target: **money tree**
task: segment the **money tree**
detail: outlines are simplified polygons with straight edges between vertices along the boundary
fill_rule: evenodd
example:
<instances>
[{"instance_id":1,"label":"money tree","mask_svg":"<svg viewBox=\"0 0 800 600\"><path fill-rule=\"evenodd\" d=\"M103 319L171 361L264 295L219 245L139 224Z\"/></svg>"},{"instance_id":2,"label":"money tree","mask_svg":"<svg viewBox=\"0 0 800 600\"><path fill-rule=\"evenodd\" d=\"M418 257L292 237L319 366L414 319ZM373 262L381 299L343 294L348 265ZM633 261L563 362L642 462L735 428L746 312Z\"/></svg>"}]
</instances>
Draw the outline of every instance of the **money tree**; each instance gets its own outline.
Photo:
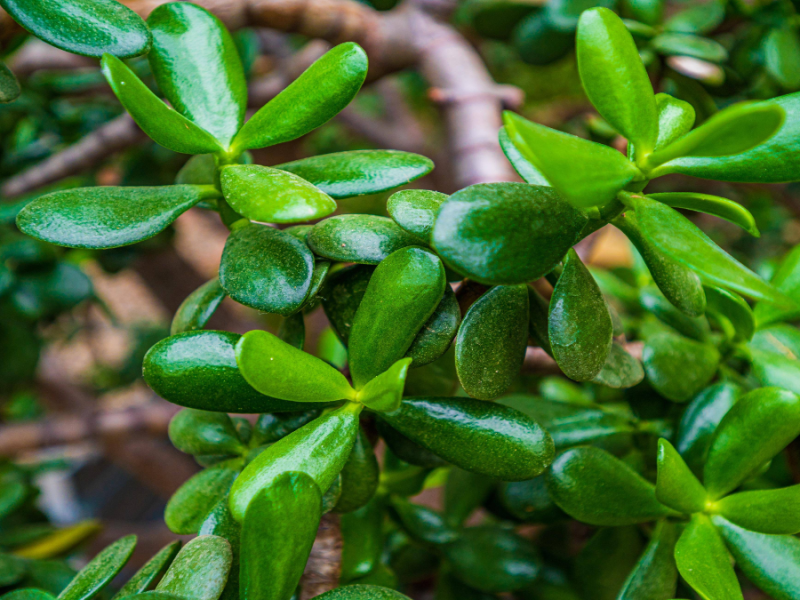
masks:
<instances>
[{"instance_id":1,"label":"money tree","mask_svg":"<svg viewBox=\"0 0 800 600\"><path fill-rule=\"evenodd\" d=\"M800 94L731 105L697 125L693 105L653 89L633 38L620 17L605 7L584 11L575 24L577 63L585 93L606 124L627 140L627 153L507 113L498 141L524 182L476 184L449 195L407 186L434 168L426 157L384 149L327 154L269 167L255 164L249 152L298 138L327 122L353 99L367 76L367 54L354 42L337 45L248 120L245 72L229 32L211 12L187 2L161 4L144 21L112 0L81 0L54 7L41 1L0 0L12 17L43 40L72 52L98 56L110 88L143 131L162 147L193 156L170 186L76 188L36 197L17 214L19 231L49 244L94 251L134 244L157 235L188 209L216 212L229 231L217 276L187 297L172 320L171 335L155 344L144 359L144 379L159 396L184 408L170 424L170 440L205 468L181 486L166 507L165 522L174 533L198 536L179 550L178 542L165 547L121 587L114 598L288 600L295 596L323 514L336 513L343 541L339 587L318 597L327 600L399 599L414 595L415 583L435 579L436 598L606 599L743 598L742 580L779 600L800 598L800 495L784 451L800 432L800 247L784 256L770 283L723 250L685 215L698 212L718 217L758 237L757 221L742 204L696 191L648 193L650 181L672 174L730 182L778 183L800 179ZM135 539L127 536L105 549L59 593L58 600L89 600L110 583L134 551ZM585 264L574 246L609 224L623 232L634 248L634 267L605 272ZM235 333L204 328L224 298L281 318L280 329ZM387 192L386 216L338 212L337 200ZM321 309L330 323L314 355L304 349L306 316ZM525 355L544 355L563 376L541 378L528 372ZM159 96L121 59L145 53ZM23 587L7 596L16 600L53 600L48 591ZM443 488L438 509L413 500L425 488Z\"/></svg>"}]
</instances>

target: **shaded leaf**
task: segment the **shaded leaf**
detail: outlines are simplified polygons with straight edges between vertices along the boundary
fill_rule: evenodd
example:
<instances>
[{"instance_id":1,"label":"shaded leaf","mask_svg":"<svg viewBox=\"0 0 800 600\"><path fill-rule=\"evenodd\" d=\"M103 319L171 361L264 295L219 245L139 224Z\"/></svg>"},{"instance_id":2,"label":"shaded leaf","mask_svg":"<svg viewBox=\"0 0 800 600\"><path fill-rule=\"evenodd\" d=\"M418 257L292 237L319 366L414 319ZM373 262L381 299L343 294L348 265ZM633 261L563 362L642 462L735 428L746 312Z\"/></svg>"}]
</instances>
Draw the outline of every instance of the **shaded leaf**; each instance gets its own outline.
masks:
<instances>
[{"instance_id":1,"label":"shaded leaf","mask_svg":"<svg viewBox=\"0 0 800 600\"><path fill-rule=\"evenodd\" d=\"M191 294L181 303L172 320L170 331L171 335L203 329L226 296L224 289L220 285L219 280L215 278L202 285Z\"/></svg>"},{"instance_id":2,"label":"shaded leaf","mask_svg":"<svg viewBox=\"0 0 800 600\"><path fill-rule=\"evenodd\" d=\"M307 242L309 246L317 255L339 262L352 262L366 264L378 264L394 252L403 248L419 244L419 240L404 231L390 219L378 216L362 214L348 214L328 218L315 225L308 234Z\"/></svg>"},{"instance_id":3,"label":"shaded leaf","mask_svg":"<svg viewBox=\"0 0 800 600\"><path fill-rule=\"evenodd\" d=\"M684 402L689 400L709 383L716 373L721 359L720 354L714 346L669 333L660 333L647 339L643 352L643 364L649 382L658 393L675 402Z\"/></svg>"}]
</instances>

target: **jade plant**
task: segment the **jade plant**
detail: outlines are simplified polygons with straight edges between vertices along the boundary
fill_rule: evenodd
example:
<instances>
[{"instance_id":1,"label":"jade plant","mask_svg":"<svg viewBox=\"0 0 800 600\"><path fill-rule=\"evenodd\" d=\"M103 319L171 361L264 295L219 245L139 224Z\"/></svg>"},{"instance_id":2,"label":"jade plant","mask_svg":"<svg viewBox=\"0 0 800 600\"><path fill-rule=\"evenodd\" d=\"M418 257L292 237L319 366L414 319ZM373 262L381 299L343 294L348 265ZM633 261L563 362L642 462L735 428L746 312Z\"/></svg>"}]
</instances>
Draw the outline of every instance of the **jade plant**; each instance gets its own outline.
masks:
<instances>
[{"instance_id":1,"label":"jade plant","mask_svg":"<svg viewBox=\"0 0 800 600\"><path fill-rule=\"evenodd\" d=\"M17 227L31 237L65 247L98 250L131 245L157 235L189 209L216 212L229 231L217 276L187 297L172 320L170 335L152 346L144 360L144 379L159 396L184 408L170 423L170 440L204 467L173 495L164 516L173 533L199 536L181 548L171 543L125 583L115 597L280 600L295 598L323 514L337 513L343 541L340 587L317 597L327 600L401 599L419 582L435 578L437 600L498 597L666 600L697 595L707 600L743 598L734 565L753 584L780 600L800 595L800 523L797 518L800 488L792 484L783 451L800 433L800 291L800 249L788 254L769 282L727 253L680 211L707 213L758 237L757 221L741 204L702 192L647 192L650 181L673 173L721 181L769 183L795 181L800 160L795 114L800 95L731 105L696 126L693 105L655 90L624 21L605 7L575 14L578 70L586 94L604 121L628 142L627 153L507 113L498 141L524 182L477 184L451 194L404 187L434 168L429 159L400 151L368 150L322 155L269 167L254 164L251 151L299 138L330 120L354 98L367 76L367 56L355 43L337 45L246 121L247 80L230 34L214 15L188 2L162 4L143 22L111 0L74 0L114 25L76 39L69 27L74 11L44 11L39 3L0 1L30 31L65 50L101 57L103 74L122 105L157 144L191 157L172 186L98 187L62 190L33 199L18 213ZM57 594L60 600L90 600L123 568L136 542L129 536L108 547ZM611 272L587 266L574 246L609 224L632 242L633 267ZM280 328L237 333L204 329L224 298L280 318ZM339 212L338 200L386 192L386 216ZM529 347L537 345L564 377L521 377ZM321 308L329 322L315 355L305 350L306 316ZM161 99L121 58L145 53ZM443 510L417 504L410 498L429 487L443 487ZM579 551L571 546L573 520L597 529ZM51 599L50 592L26 587L11 593L16 600ZM540 536L526 535L520 524L542 525ZM643 341L641 361L628 339Z\"/></svg>"}]
</instances>

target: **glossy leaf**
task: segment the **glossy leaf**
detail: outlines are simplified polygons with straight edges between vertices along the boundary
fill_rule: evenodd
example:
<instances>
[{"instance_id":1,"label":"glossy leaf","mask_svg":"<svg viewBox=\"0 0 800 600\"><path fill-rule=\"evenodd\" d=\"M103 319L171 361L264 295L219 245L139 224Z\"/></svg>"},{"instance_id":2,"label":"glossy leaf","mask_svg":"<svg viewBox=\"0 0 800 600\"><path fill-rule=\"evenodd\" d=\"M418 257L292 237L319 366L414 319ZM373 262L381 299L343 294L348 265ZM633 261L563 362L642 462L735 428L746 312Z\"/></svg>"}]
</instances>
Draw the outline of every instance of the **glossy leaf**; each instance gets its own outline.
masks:
<instances>
[{"instance_id":1,"label":"glossy leaf","mask_svg":"<svg viewBox=\"0 0 800 600\"><path fill-rule=\"evenodd\" d=\"M761 388L744 395L725 415L716 430L710 446L704 472L704 482L710 497L716 499L734 489L755 471L772 458L800 434L800 397L794 393L776 388Z\"/></svg>"},{"instance_id":2,"label":"glossy leaf","mask_svg":"<svg viewBox=\"0 0 800 600\"><path fill-rule=\"evenodd\" d=\"M636 387L644 378L645 374L641 363L628 352L621 344L614 342L611 346L608 356L600 372L594 377L592 381L616 389Z\"/></svg>"},{"instance_id":3,"label":"glossy leaf","mask_svg":"<svg viewBox=\"0 0 800 600\"><path fill-rule=\"evenodd\" d=\"M187 297L180 305L173 318L170 330L171 335L203 329L226 296L224 289L220 285L219 280L215 278L204 284Z\"/></svg>"},{"instance_id":4,"label":"glossy leaf","mask_svg":"<svg viewBox=\"0 0 800 600\"><path fill-rule=\"evenodd\" d=\"M541 473L552 460L555 449L551 438L536 422L518 411L501 405L463 398L416 398L403 400L397 412L381 413L380 417L409 439L453 464L470 471L509 481L530 479Z\"/></svg>"},{"instance_id":5,"label":"glossy leaf","mask_svg":"<svg viewBox=\"0 0 800 600\"><path fill-rule=\"evenodd\" d=\"M333 198L338 199L384 192L416 180L430 172L434 166L431 160L421 155L393 150L357 150L345 152L323 154L279 165L274 168L290 172L308 181Z\"/></svg>"},{"instance_id":6,"label":"glossy leaf","mask_svg":"<svg viewBox=\"0 0 800 600\"><path fill-rule=\"evenodd\" d=\"M746 301L736 294L720 288L707 287L705 291L708 304L707 310L710 315L718 320L722 318L727 320L734 328L734 339L738 341L748 341L754 336L756 324L754 315L752 310Z\"/></svg>"},{"instance_id":7,"label":"glossy leaf","mask_svg":"<svg viewBox=\"0 0 800 600\"><path fill-rule=\"evenodd\" d=\"M687 56L712 63L724 63L728 58L728 53L725 47L719 43L711 39L688 34L666 32L658 35L651 40L652 48L659 53L668 56Z\"/></svg>"},{"instance_id":8,"label":"glossy leaf","mask_svg":"<svg viewBox=\"0 0 800 600\"><path fill-rule=\"evenodd\" d=\"M609 354L612 342L613 328L608 306L593 277L583 264L575 251L571 249L567 255L562 272L554 289L550 302L549 325L549 341L555 360L566 376L578 381L590 381L601 372Z\"/></svg>"},{"instance_id":9,"label":"glossy leaf","mask_svg":"<svg viewBox=\"0 0 800 600\"><path fill-rule=\"evenodd\" d=\"M39 589L31 588L26 589L19 589L13 590L3 595L3 600L53 600L57 597L47 592Z\"/></svg>"},{"instance_id":10,"label":"glossy leaf","mask_svg":"<svg viewBox=\"0 0 800 600\"><path fill-rule=\"evenodd\" d=\"M359 428L353 447L341 472L342 486L342 492L335 508L335 512L345 513L362 508L372 499L379 485L380 469L373 449L363 430Z\"/></svg>"},{"instance_id":11,"label":"glossy leaf","mask_svg":"<svg viewBox=\"0 0 800 600\"><path fill-rule=\"evenodd\" d=\"M678 569L683 579L705 600L734 600L743 598L741 590L724 543L708 517L702 514L696 514L681 535L675 548L675 558Z\"/></svg>"},{"instance_id":12,"label":"glossy leaf","mask_svg":"<svg viewBox=\"0 0 800 600\"><path fill-rule=\"evenodd\" d=\"M413 359L413 367L419 367L436 361L448 351L461 323L461 314L457 299L450 286L446 286L444 296L431 316L420 330L406 353L407 357Z\"/></svg>"},{"instance_id":13,"label":"glossy leaf","mask_svg":"<svg viewBox=\"0 0 800 600\"><path fill-rule=\"evenodd\" d=\"M285 400L297 402L327 402L345 399L355 399L355 393L344 375L323 361L286 343L271 333L261 330L253 330L242 336L236 346L236 361L242 375L253 388L266 395Z\"/></svg>"},{"instance_id":14,"label":"glossy leaf","mask_svg":"<svg viewBox=\"0 0 800 600\"><path fill-rule=\"evenodd\" d=\"M235 348L241 336L233 333L214 331L198 331L171 336L154 345L148 352L144 360L143 375L149 386L163 398L178 405L203 410L236 413L289 412L320 408L318 403L301 403L279 400L261 394L251 387L242 376L236 363Z\"/></svg>"},{"instance_id":15,"label":"glossy leaf","mask_svg":"<svg viewBox=\"0 0 800 600\"><path fill-rule=\"evenodd\" d=\"M682 157L721 157L739 154L752 148L771 138L780 128L785 117L785 112L779 106L761 103L742 103L728 108L714 115L700 126L650 156L648 162L652 165L659 165L676 160L665 168L665 172L674 171L690 174L690 170L680 168Z\"/></svg>"},{"instance_id":16,"label":"glossy leaf","mask_svg":"<svg viewBox=\"0 0 800 600\"><path fill-rule=\"evenodd\" d=\"M439 192L424 190L409 189L397 192L390 197L387 202L387 211L394 221L402 228L409 233L416 236L427 243L431 241L436 216L439 209L448 196Z\"/></svg>"},{"instance_id":17,"label":"glossy leaf","mask_svg":"<svg viewBox=\"0 0 800 600\"><path fill-rule=\"evenodd\" d=\"M5 63L0 61L0 103L10 103L17 99L21 93L21 90L19 82L14 74Z\"/></svg>"},{"instance_id":18,"label":"glossy leaf","mask_svg":"<svg viewBox=\"0 0 800 600\"><path fill-rule=\"evenodd\" d=\"M542 475L530 480L518 482L506 482L501 484L497 490L496 497L502 506L503 510L515 518L523 522L529 523L550 524L568 518L553 501L547 489L545 476Z\"/></svg>"},{"instance_id":19,"label":"glossy leaf","mask_svg":"<svg viewBox=\"0 0 800 600\"><path fill-rule=\"evenodd\" d=\"M395 497L391 501L395 516L406 532L415 540L429 544L445 544L456 540L459 536L459 532L447 524L443 516L438 512L430 508L413 503L403 498Z\"/></svg>"},{"instance_id":20,"label":"glossy leaf","mask_svg":"<svg viewBox=\"0 0 800 600\"><path fill-rule=\"evenodd\" d=\"M699 392L709 383L716 373L721 359L720 353L714 346L669 333L661 333L648 338L643 353L643 364L649 382L658 393L675 402L686 402Z\"/></svg>"},{"instance_id":21,"label":"glossy leaf","mask_svg":"<svg viewBox=\"0 0 800 600\"><path fill-rule=\"evenodd\" d=\"M534 165L563 197L576 207L585 208L604 205L614 199L617 193L632 181L641 176L640 172L624 155L610 147L593 142L528 121L508 111L504 117L505 126L510 138L519 151ZM574 167L576 163L581 165L581 177L575 177Z\"/></svg>"},{"instance_id":22,"label":"glossy leaf","mask_svg":"<svg viewBox=\"0 0 800 600\"><path fill-rule=\"evenodd\" d=\"M726 543L738 566L746 576L751 581L775 600L792 600L800 594L800 539L794 536L778 535L768 535L749 531L725 520L717 515L713 521Z\"/></svg>"},{"instance_id":23,"label":"glossy leaf","mask_svg":"<svg viewBox=\"0 0 800 600\"><path fill-rule=\"evenodd\" d=\"M314 598L314 600L410 600L408 597L392 589L373 585L348 585L348 586L337 588Z\"/></svg>"},{"instance_id":24,"label":"glossy leaf","mask_svg":"<svg viewBox=\"0 0 800 600\"><path fill-rule=\"evenodd\" d=\"M288 472L279 476L268 486L254 497L247 508L242 529L242 550L239 597L243 600L284 600L292 596L301 578L315 538L322 512L322 497L318 486L310 476L301 472Z\"/></svg>"},{"instance_id":25,"label":"glossy leaf","mask_svg":"<svg viewBox=\"0 0 800 600\"><path fill-rule=\"evenodd\" d=\"M188 409L184 409L173 417L169 426L169 437L174 446L184 452L195 455L240 454L245 448L240 440L232 421L226 413Z\"/></svg>"},{"instance_id":26,"label":"glossy leaf","mask_svg":"<svg viewBox=\"0 0 800 600\"><path fill-rule=\"evenodd\" d=\"M686 209L713 215L737 225L755 237L761 237L754 218L748 210L737 203L722 197L707 194L683 192L670 192L664 193L649 194L648 198L662 203L674 208Z\"/></svg>"},{"instance_id":27,"label":"glossy leaf","mask_svg":"<svg viewBox=\"0 0 800 600\"><path fill-rule=\"evenodd\" d=\"M787 488L747 491L726 496L715 503L714 512L719 514L729 521L748 530L768 534L795 534L800 532L800 485L794 485Z\"/></svg>"},{"instance_id":28,"label":"glossy leaf","mask_svg":"<svg viewBox=\"0 0 800 600\"><path fill-rule=\"evenodd\" d=\"M658 115L653 89L635 43L621 19L609 9L600 7L585 11L578 22L576 50L580 77L589 99L604 119L622 135L633 143L638 154L646 156L654 149L658 134Z\"/></svg>"},{"instance_id":29,"label":"glossy leaf","mask_svg":"<svg viewBox=\"0 0 800 600\"><path fill-rule=\"evenodd\" d=\"M771 281L772 285L788 296L794 299L796 305L800 305L800 244L792 249L783 259ZM754 313L759 329L772 323L800 318L800 306L786 308L778 306L768 302L760 302L755 305Z\"/></svg>"},{"instance_id":30,"label":"glossy leaf","mask_svg":"<svg viewBox=\"0 0 800 600\"><path fill-rule=\"evenodd\" d=\"M319 219L328 215L336 210L337 206L331 197L304 179L285 171L259 165L234 165L223 168L221 176L222 191L228 204L238 213L251 220L269 223L293 223Z\"/></svg>"},{"instance_id":31,"label":"glossy leaf","mask_svg":"<svg viewBox=\"0 0 800 600\"><path fill-rule=\"evenodd\" d=\"M476 184L458 192L444 201L438 215L433 233L433 243L438 253L450 267L476 281L487 284L519 284L535 280L552 270L563 258L587 222L585 215L561 199L553 189L517 183Z\"/></svg>"},{"instance_id":32,"label":"glossy leaf","mask_svg":"<svg viewBox=\"0 0 800 600\"><path fill-rule=\"evenodd\" d=\"M658 150L670 144L690 131L695 123L696 114L693 106L687 102L664 93L660 93L655 96L658 115L658 137L654 148Z\"/></svg>"},{"instance_id":33,"label":"glossy leaf","mask_svg":"<svg viewBox=\"0 0 800 600\"><path fill-rule=\"evenodd\" d=\"M688 514L704 511L706 504L706 491L675 449L667 440L662 438L658 442L657 466L658 470L656 489L656 497L662 503L680 512Z\"/></svg>"},{"instance_id":34,"label":"glossy leaf","mask_svg":"<svg viewBox=\"0 0 800 600\"><path fill-rule=\"evenodd\" d=\"M247 102L247 86L241 61L232 37L219 19L203 8L192 4L173 2L158 7L150 13L147 22L153 36L153 46L148 59L159 87L174 108L184 116L217 138L223 147L227 147L242 125Z\"/></svg>"},{"instance_id":35,"label":"glossy leaf","mask_svg":"<svg viewBox=\"0 0 800 600\"><path fill-rule=\"evenodd\" d=\"M209 154L223 150L219 142L209 133L176 111L170 108L149 89L134 73L127 65L112 55L104 54L101 63L104 76L123 106L147 135L157 143L173 151L188 154Z\"/></svg>"},{"instance_id":36,"label":"glossy leaf","mask_svg":"<svg viewBox=\"0 0 800 600\"><path fill-rule=\"evenodd\" d=\"M325 284L325 288L322 297L322 305L326 316L330 322L334 331L343 344L348 344L355 314L362 300L375 267L364 265L353 265L334 272Z\"/></svg>"},{"instance_id":37,"label":"glossy leaf","mask_svg":"<svg viewBox=\"0 0 800 600\"><path fill-rule=\"evenodd\" d=\"M243 520L248 506L252 499L285 471L299 471L309 474L321 489L327 490L335 480L345 464L358 432L358 416L362 407L354 403L349 403L339 408L327 413L283 438L269 447L250 462L234 483L230 495L230 511L239 522Z\"/></svg>"},{"instance_id":38,"label":"glossy leaf","mask_svg":"<svg viewBox=\"0 0 800 600\"><path fill-rule=\"evenodd\" d=\"M71 582L58 596L58 600L88 600L109 584L114 577L121 571L133 552L137 539L135 535L129 535L118 540L103 550L77 574Z\"/></svg>"},{"instance_id":39,"label":"glossy leaf","mask_svg":"<svg viewBox=\"0 0 800 600\"><path fill-rule=\"evenodd\" d=\"M203 535L192 540L182 548L157 586L155 591L195 600L217 600L223 592L232 562L232 551L229 542L223 538L215 535Z\"/></svg>"},{"instance_id":40,"label":"glossy leaf","mask_svg":"<svg viewBox=\"0 0 800 600\"><path fill-rule=\"evenodd\" d=\"M399 360L386 371L370 380L358 393L357 399L367 407L378 412L394 411L399 407L401 402L408 369L412 359L406 358Z\"/></svg>"},{"instance_id":41,"label":"glossy leaf","mask_svg":"<svg viewBox=\"0 0 800 600\"><path fill-rule=\"evenodd\" d=\"M114 0L73 0L54 4L48 0L1 0L0 4L18 24L49 44L71 53L99 57L106 53L124 58L144 54L150 49L151 36L144 22L129 8Z\"/></svg>"},{"instance_id":42,"label":"glossy leaf","mask_svg":"<svg viewBox=\"0 0 800 600\"><path fill-rule=\"evenodd\" d=\"M265 312L290 315L301 307L311 287L314 265L314 257L304 243L289 234L264 225L250 224L235 230L227 239L220 264L219 279L223 288L236 301Z\"/></svg>"},{"instance_id":43,"label":"glossy leaf","mask_svg":"<svg viewBox=\"0 0 800 600\"><path fill-rule=\"evenodd\" d=\"M334 261L368 264L378 264L394 252L403 248L419 244L419 240L404 231L390 219L373 215L359 214L348 214L328 218L315 225L308 234L307 243L316 254Z\"/></svg>"},{"instance_id":44,"label":"glossy leaf","mask_svg":"<svg viewBox=\"0 0 800 600\"><path fill-rule=\"evenodd\" d=\"M524 156L511 140L505 127L501 127L499 135L499 143L506 157L523 180L530 184L538 186L550 187L550 184L537 168Z\"/></svg>"},{"instance_id":45,"label":"glossy leaf","mask_svg":"<svg viewBox=\"0 0 800 600\"><path fill-rule=\"evenodd\" d=\"M633 200L636 210L636 218L643 234L656 248L672 259L695 271L705 282L735 291L743 295L782 304L793 305L792 300L765 282L719 247L704 233L678 212L660 203L636 195Z\"/></svg>"},{"instance_id":46,"label":"glossy leaf","mask_svg":"<svg viewBox=\"0 0 800 600\"><path fill-rule=\"evenodd\" d=\"M678 537L677 524L662 519L657 525L645 550L638 562L623 586L617 598L621 600L640 600L644 598L661 599L665 600L674 596L676 590L678 573L674 557L674 550Z\"/></svg>"},{"instance_id":47,"label":"glossy leaf","mask_svg":"<svg viewBox=\"0 0 800 600\"><path fill-rule=\"evenodd\" d=\"M145 591L162 576L177 554L181 547L181 542L176 540L170 543L163 548L142 566L125 584L113 598L118 599L140 593Z\"/></svg>"},{"instance_id":48,"label":"glossy leaf","mask_svg":"<svg viewBox=\"0 0 800 600\"><path fill-rule=\"evenodd\" d=\"M367 56L361 47L351 41L336 46L313 64L297 79L257 112L244 126L234 139L233 146L236 152L270 146L295 139L315 129L329 120L344 108L355 96L365 79L367 71Z\"/></svg>"},{"instance_id":49,"label":"glossy leaf","mask_svg":"<svg viewBox=\"0 0 800 600\"><path fill-rule=\"evenodd\" d=\"M591 447L581 447L565 451L557 457L547 474L547 484L552 498L559 507L575 519L593 525L613 526L630 525L655 519L672 513L656 499L655 487L623 462L603 450Z\"/></svg>"},{"instance_id":50,"label":"glossy leaf","mask_svg":"<svg viewBox=\"0 0 800 600\"><path fill-rule=\"evenodd\" d=\"M188 535L197 533L209 514L214 508L226 495L238 473L238 469L233 468L233 461L227 461L219 465L206 469L198 473L185 482L170 499L165 509L164 520L172 533ZM242 461L236 461L236 466L241 467Z\"/></svg>"},{"instance_id":51,"label":"glossy leaf","mask_svg":"<svg viewBox=\"0 0 800 600\"><path fill-rule=\"evenodd\" d=\"M507 390L519 374L524 360L527 345L528 297L527 287L523 285L509 286L496 286L479 298L468 310L456 338L456 367L459 379L466 392L472 397L484 400L494 399Z\"/></svg>"},{"instance_id":52,"label":"glossy leaf","mask_svg":"<svg viewBox=\"0 0 800 600\"><path fill-rule=\"evenodd\" d=\"M388 369L406 353L419 331L436 309L443 296L446 283L443 265L436 255L421 248L414 247L398 250L381 263L372 276L363 298L353 319L352 334L349 340L349 351L350 369L354 385L359 389Z\"/></svg>"},{"instance_id":53,"label":"glossy leaf","mask_svg":"<svg viewBox=\"0 0 800 600\"><path fill-rule=\"evenodd\" d=\"M179 216L201 201L218 197L218 192L209 186L176 185L165 187L101 187L67 190L42 196L29 203L20 212L17 218L17 224L21 231L37 239L63 246L82 248L110 248L128 245L153 237L163 230Z\"/></svg>"},{"instance_id":54,"label":"glossy leaf","mask_svg":"<svg viewBox=\"0 0 800 600\"><path fill-rule=\"evenodd\" d=\"M764 352L757 349L751 349L750 356L753 368L753 373L762 385L780 387L800 394L800 361L796 358L789 358L784 355L771 352Z\"/></svg>"},{"instance_id":55,"label":"glossy leaf","mask_svg":"<svg viewBox=\"0 0 800 600\"><path fill-rule=\"evenodd\" d=\"M222 537L230 544L232 552L232 559L231 566L225 586L219 600L237 600L239 596L241 537L241 526L232 516L228 507L228 496L226 495L210 512L198 531L199 536L211 535Z\"/></svg>"},{"instance_id":56,"label":"glossy leaf","mask_svg":"<svg viewBox=\"0 0 800 600\"><path fill-rule=\"evenodd\" d=\"M797 67L800 56L800 41L796 30L790 26L773 27L763 39L764 66L771 76L784 88L794 90L800 87L800 78Z\"/></svg>"}]
</instances>

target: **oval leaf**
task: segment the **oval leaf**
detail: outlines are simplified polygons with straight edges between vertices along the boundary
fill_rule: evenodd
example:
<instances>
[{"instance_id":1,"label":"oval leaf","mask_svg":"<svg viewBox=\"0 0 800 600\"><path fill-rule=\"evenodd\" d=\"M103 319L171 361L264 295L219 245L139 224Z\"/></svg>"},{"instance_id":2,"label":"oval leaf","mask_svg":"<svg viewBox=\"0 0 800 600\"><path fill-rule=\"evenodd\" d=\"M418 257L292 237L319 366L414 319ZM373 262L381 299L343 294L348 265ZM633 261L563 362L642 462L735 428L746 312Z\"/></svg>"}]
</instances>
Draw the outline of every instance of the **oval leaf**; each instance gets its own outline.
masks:
<instances>
[{"instance_id":1,"label":"oval leaf","mask_svg":"<svg viewBox=\"0 0 800 600\"><path fill-rule=\"evenodd\" d=\"M432 315L420 330L406 353L407 357L413 359L413 367L419 367L434 362L447 352L459 328L461 321L461 313L455 294L450 286L446 286L444 296Z\"/></svg>"},{"instance_id":2,"label":"oval leaf","mask_svg":"<svg viewBox=\"0 0 800 600\"><path fill-rule=\"evenodd\" d=\"M109 584L114 577L121 571L133 552L137 539L135 535L130 535L120 539L104 549L81 570L64 590L58 596L58 600L88 600Z\"/></svg>"},{"instance_id":3,"label":"oval leaf","mask_svg":"<svg viewBox=\"0 0 800 600\"><path fill-rule=\"evenodd\" d=\"M704 511L706 505L706 491L675 449L667 440L662 438L658 441L656 497L662 503L678 511L688 514Z\"/></svg>"},{"instance_id":4,"label":"oval leaf","mask_svg":"<svg viewBox=\"0 0 800 600\"><path fill-rule=\"evenodd\" d=\"M447 199L447 195L439 192L424 190L402 190L392 195L387 202L387 211L394 221L406 231L428 243L431 241L436 216L443 202Z\"/></svg>"},{"instance_id":5,"label":"oval leaf","mask_svg":"<svg viewBox=\"0 0 800 600\"><path fill-rule=\"evenodd\" d=\"M368 585L349 585L324 593L313 600L410 600L408 597L392 589L378 586Z\"/></svg>"},{"instance_id":6,"label":"oval leaf","mask_svg":"<svg viewBox=\"0 0 800 600\"><path fill-rule=\"evenodd\" d=\"M329 218L322 221L314 226L309 233L307 240L309 247L318 255L340 262L352 262L366 264L378 264L394 252L405 247L419 244L419 240L404 231L389 218L362 214L349 214Z\"/></svg>"},{"instance_id":7,"label":"oval leaf","mask_svg":"<svg viewBox=\"0 0 800 600\"><path fill-rule=\"evenodd\" d=\"M643 351L643 364L649 382L658 393L675 402L684 402L690 399L707 385L716 373L721 359L720 353L714 346L669 333L661 333L648 338Z\"/></svg>"},{"instance_id":8,"label":"oval leaf","mask_svg":"<svg viewBox=\"0 0 800 600\"><path fill-rule=\"evenodd\" d=\"M174 446L184 452L195 455L240 454L245 448L239 438L232 420L226 413L188 409L184 409L174 416L169 425L169 437Z\"/></svg>"},{"instance_id":9,"label":"oval leaf","mask_svg":"<svg viewBox=\"0 0 800 600\"><path fill-rule=\"evenodd\" d=\"M195 600L216 600L220 597L227 581L232 562L232 551L229 542L221 537L213 535L203 535L192 540L182 548L158 585L155 591Z\"/></svg>"},{"instance_id":10,"label":"oval leaf","mask_svg":"<svg viewBox=\"0 0 800 600\"><path fill-rule=\"evenodd\" d=\"M224 499L239 471L228 464L224 464L206 469L198 473L185 482L172 496L166 506L164 516L165 523L173 533L186 535L197 534L209 514L220 501Z\"/></svg>"},{"instance_id":11,"label":"oval leaf","mask_svg":"<svg viewBox=\"0 0 800 600\"><path fill-rule=\"evenodd\" d=\"M654 531L647 547L617 596L618 600L640 600L647 597L664 599L673 597L676 592L678 573L674 557L674 549L678 538L677 525L666 520L660 520Z\"/></svg>"},{"instance_id":12,"label":"oval leaf","mask_svg":"<svg viewBox=\"0 0 800 600\"><path fill-rule=\"evenodd\" d=\"M733 523L749 530L767 534L795 534L800 532L800 484L785 488L777 489L747 491L727 496L715 503L714 511Z\"/></svg>"},{"instance_id":13,"label":"oval leaf","mask_svg":"<svg viewBox=\"0 0 800 600\"><path fill-rule=\"evenodd\" d=\"M204 284L187 297L180 305L173 318L170 330L170 335L203 329L227 295L216 277L215 278Z\"/></svg>"},{"instance_id":14,"label":"oval leaf","mask_svg":"<svg viewBox=\"0 0 800 600\"><path fill-rule=\"evenodd\" d=\"M115 600L144 592L154 583L159 580L177 554L181 547L181 542L176 540L163 548L138 570L125 584L113 598Z\"/></svg>"}]
</instances>

